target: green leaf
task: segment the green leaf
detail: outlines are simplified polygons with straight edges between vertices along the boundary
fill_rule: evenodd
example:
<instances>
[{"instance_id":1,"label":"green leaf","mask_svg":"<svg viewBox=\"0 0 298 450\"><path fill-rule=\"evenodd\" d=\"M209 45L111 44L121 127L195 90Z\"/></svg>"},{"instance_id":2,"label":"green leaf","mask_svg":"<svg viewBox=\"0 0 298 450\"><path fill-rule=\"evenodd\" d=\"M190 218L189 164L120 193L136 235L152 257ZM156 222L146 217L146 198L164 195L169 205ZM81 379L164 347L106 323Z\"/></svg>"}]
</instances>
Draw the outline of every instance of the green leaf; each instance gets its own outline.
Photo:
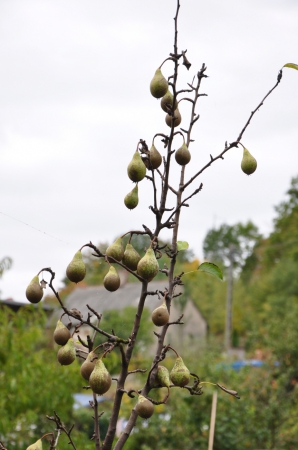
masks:
<instances>
[{"instance_id":1,"label":"green leaf","mask_svg":"<svg viewBox=\"0 0 298 450\"><path fill-rule=\"evenodd\" d=\"M283 66L284 67L292 68L298 70L298 65L293 63L288 63Z\"/></svg>"},{"instance_id":2,"label":"green leaf","mask_svg":"<svg viewBox=\"0 0 298 450\"><path fill-rule=\"evenodd\" d=\"M189 248L189 244L185 241L177 241L177 250L180 251L187 250Z\"/></svg>"},{"instance_id":3,"label":"green leaf","mask_svg":"<svg viewBox=\"0 0 298 450\"><path fill-rule=\"evenodd\" d=\"M208 273L212 275L221 280L223 280L223 275L221 269L216 265L212 263L207 262L203 262L198 268L198 271L200 271Z\"/></svg>"}]
</instances>

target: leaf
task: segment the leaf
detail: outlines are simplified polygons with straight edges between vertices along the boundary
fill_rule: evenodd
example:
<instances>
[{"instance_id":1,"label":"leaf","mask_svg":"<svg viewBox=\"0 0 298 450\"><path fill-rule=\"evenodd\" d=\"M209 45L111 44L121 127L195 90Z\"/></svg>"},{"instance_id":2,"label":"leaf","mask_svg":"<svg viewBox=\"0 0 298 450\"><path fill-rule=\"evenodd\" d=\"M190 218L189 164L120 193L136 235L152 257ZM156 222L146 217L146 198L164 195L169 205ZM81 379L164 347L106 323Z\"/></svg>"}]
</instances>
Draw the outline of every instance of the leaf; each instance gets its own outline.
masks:
<instances>
[{"instance_id":1,"label":"leaf","mask_svg":"<svg viewBox=\"0 0 298 450\"><path fill-rule=\"evenodd\" d=\"M189 248L189 244L185 241L177 241L177 250L180 251L187 250Z\"/></svg>"},{"instance_id":2,"label":"leaf","mask_svg":"<svg viewBox=\"0 0 298 450\"><path fill-rule=\"evenodd\" d=\"M288 63L283 66L284 67L292 68L298 70L298 65L293 63Z\"/></svg>"},{"instance_id":3,"label":"leaf","mask_svg":"<svg viewBox=\"0 0 298 450\"><path fill-rule=\"evenodd\" d=\"M200 271L208 273L212 275L221 280L223 280L223 275L221 269L216 265L212 263L206 262L204 262L199 266L197 270Z\"/></svg>"}]
</instances>

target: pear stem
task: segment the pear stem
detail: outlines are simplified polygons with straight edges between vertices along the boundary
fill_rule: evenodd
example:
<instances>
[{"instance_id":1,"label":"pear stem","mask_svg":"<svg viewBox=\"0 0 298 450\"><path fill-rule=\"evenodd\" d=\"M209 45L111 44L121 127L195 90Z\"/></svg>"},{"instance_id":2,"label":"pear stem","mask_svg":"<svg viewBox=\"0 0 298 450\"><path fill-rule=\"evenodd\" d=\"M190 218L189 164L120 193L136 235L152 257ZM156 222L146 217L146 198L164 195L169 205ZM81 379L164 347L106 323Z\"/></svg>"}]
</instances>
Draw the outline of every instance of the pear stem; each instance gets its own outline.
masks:
<instances>
[{"instance_id":1,"label":"pear stem","mask_svg":"<svg viewBox=\"0 0 298 450\"><path fill-rule=\"evenodd\" d=\"M47 433L43 435L40 439L41 441L44 437L49 436L51 435L53 440L54 436L54 433L52 432L48 433Z\"/></svg>"},{"instance_id":2,"label":"pear stem","mask_svg":"<svg viewBox=\"0 0 298 450\"><path fill-rule=\"evenodd\" d=\"M243 148L244 150L245 148L241 142L238 142L238 144L240 144Z\"/></svg>"},{"instance_id":3,"label":"pear stem","mask_svg":"<svg viewBox=\"0 0 298 450\"><path fill-rule=\"evenodd\" d=\"M173 351L174 351L178 359L180 356L174 348L168 345L167 347Z\"/></svg>"}]
</instances>

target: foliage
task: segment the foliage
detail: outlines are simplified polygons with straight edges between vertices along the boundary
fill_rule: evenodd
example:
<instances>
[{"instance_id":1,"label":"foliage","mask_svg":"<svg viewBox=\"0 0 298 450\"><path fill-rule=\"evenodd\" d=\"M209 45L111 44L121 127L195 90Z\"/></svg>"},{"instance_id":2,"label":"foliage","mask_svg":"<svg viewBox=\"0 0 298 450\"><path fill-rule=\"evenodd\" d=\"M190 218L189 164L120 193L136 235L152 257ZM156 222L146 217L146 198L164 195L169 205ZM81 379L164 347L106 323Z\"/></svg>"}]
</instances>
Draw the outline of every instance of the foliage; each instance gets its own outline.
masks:
<instances>
[{"instance_id":1,"label":"foliage","mask_svg":"<svg viewBox=\"0 0 298 450\"><path fill-rule=\"evenodd\" d=\"M48 345L48 337L45 328L46 319L42 310L27 306L14 313L3 306L0 310L0 330L1 334L0 363L0 409L3 413L0 422L0 440L6 441L11 449L24 449L25 443L36 440L48 430L48 422L45 417L46 413L50 414L57 408L61 416L69 423L72 419L73 393L80 390L82 384L79 374L77 363L63 368L59 367L56 358L56 349Z\"/></svg>"}]
</instances>

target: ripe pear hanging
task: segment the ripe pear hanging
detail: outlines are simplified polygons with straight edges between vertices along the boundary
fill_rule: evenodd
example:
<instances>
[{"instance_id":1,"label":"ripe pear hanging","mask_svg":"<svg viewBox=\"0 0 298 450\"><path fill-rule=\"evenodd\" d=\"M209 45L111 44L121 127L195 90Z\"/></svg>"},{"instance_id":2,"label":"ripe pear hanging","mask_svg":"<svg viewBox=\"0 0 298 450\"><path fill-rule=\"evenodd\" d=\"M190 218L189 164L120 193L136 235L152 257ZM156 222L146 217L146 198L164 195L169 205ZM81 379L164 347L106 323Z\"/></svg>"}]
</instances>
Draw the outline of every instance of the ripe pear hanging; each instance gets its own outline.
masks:
<instances>
[{"instance_id":1,"label":"ripe pear hanging","mask_svg":"<svg viewBox=\"0 0 298 450\"><path fill-rule=\"evenodd\" d=\"M59 349L57 356L58 362L62 365L70 365L75 360L76 356L76 352L73 338L70 338L66 344L67 345L65 345Z\"/></svg>"},{"instance_id":2,"label":"ripe pear hanging","mask_svg":"<svg viewBox=\"0 0 298 450\"><path fill-rule=\"evenodd\" d=\"M54 333L53 338L54 336L54 341L58 344L63 346L64 345L67 343L71 336L70 333L69 329L65 326L61 320L58 320L57 323Z\"/></svg>"},{"instance_id":3,"label":"ripe pear hanging","mask_svg":"<svg viewBox=\"0 0 298 450\"><path fill-rule=\"evenodd\" d=\"M122 243L122 238L120 237L117 239L116 239L114 243L109 246L106 250L106 255L114 258L115 260L120 262L122 260L124 252L124 249Z\"/></svg>"},{"instance_id":4,"label":"ripe pear hanging","mask_svg":"<svg viewBox=\"0 0 298 450\"><path fill-rule=\"evenodd\" d=\"M66 274L69 280L73 282L77 283L81 281L85 278L86 272L86 268L83 260L81 251L80 250L75 253L75 254L72 260L67 267L66 272Z\"/></svg>"},{"instance_id":5,"label":"ripe pear hanging","mask_svg":"<svg viewBox=\"0 0 298 450\"><path fill-rule=\"evenodd\" d=\"M175 152L175 157L176 161L179 165L183 166L187 165L190 161L191 159L191 155L187 146L184 141L182 146Z\"/></svg>"},{"instance_id":6,"label":"ripe pear hanging","mask_svg":"<svg viewBox=\"0 0 298 450\"><path fill-rule=\"evenodd\" d=\"M89 381L90 376L95 367L97 359L97 354L91 351L88 355L86 359L81 366L80 371L82 376L85 380Z\"/></svg>"},{"instance_id":7,"label":"ripe pear hanging","mask_svg":"<svg viewBox=\"0 0 298 450\"><path fill-rule=\"evenodd\" d=\"M26 450L42 450L43 446L42 444L42 440L40 438L39 440L29 446L28 446Z\"/></svg>"},{"instance_id":8,"label":"ripe pear hanging","mask_svg":"<svg viewBox=\"0 0 298 450\"><path fill-rule=\"evenodd\" d=\"M42 299L43 295L43 290L40 285L38 275L36 275L31 281L28 286L26 290L26 296L28 300L32 303L36 304L37 303Z\"/></svg>"},{"instance_id":9,"label":"ripe pear hanging","mask_svg":"<svg viewBox=\"0 0 298 450\"><path fill-rule=\"evenodd\" d=\"M120 284L120 278L116 270L113 266L110 266L108 273L105 276L103 282L104 286L108 291L113 292L117 290L119 288Z\"/></svg>"},{"instance_id":10,"label":"ripe pear hanging","mask_svg":"<svg viewBox=\"0 0 298 450\"><path fill-rule=\"evenodd\" d=\"M174 112L174 127L176 127L180 125L181 121L182 120L181 115L178 109L178 107ZM170 128L172 125L172 116L168 114L167 114L165 118L166 123Z\"/></svg>"},{"instance_id":11,"label":"ripe pear hanging","mask_svg":"<svg viewBox=\"0 0 298 450\"><path fill-rule=\"evenodd\" d=\"M171 383L170 382L170 377L168 369L166 367L159 365L158 368L155 381L158 386L166 387L169 388Z\"/></svg>"},{"instance_id":12,"label":"ripe pear hanging","mask_svg":"<svg viewBox=\"0 0 298 450\"><path fill-rule=\"evenodd\" d=\"M173 103L173 97L172 93L168 90L166 94L162 97L161 102L161 107L167 114L168 112L168 111L172 109ZM175 107L174 109L176 110L178 106L178 103L176 99L175 103Z\"/></svg>"},{"instance_id":13,"label":"ripe pear hanging","mask_svg":"<svg viewBox=\"0 0 298 450\"><path fill-rule=\"evenodd\" d=\"M150 150L149 153L149 157L152 169L156 169L161 165L162 161L162 157L161 155L154 145L152 145Z\"/></svg>"},{"instance_id":14,"label":"ripe pear hanging","mask_svg":"<svg viewBox=\"0 0 298 450\"><path fill-rule=\"evenodd\" d=\"M122 262L126 266L130 269L134 271L137 269L138 262L139 262L141 258L139 254L132 245L133 244L128 243L126 246Z\"/></svg>"},{"instance_id":15,"label":"ripe pear hanging","mask_svg":"<svg viewBox=\"0 0 298 450\"><path fill-rule=\"evenodd\" d=\"M163 326L168 323L169 319L169 315L167 307L165 302L163 302L163 304L154 310L151 317L152 318L152 322L157 326Z\"/></svg>"},{"instance_id":16,"label":"ripe pear hanging","mask_svg":"<svg viewBox=\"0 0 298 450\"><path fill-rule=\"evenodd\" d=\"M159 270L159 266L157 261L155 255L154 251L150 245L145 255L141 258L137 266L137 273L143 278L149 281L151 281L157 274Z\"/></svg>"},{"instance_id":17,"label":"ripe pear hanging","mask_svg":"<svg viewBox=\"0 0 298 450\"><path fill-rule=\"evenodd\" d=\"M94 392L100 395L102 395L108 391L111 385L112 380L110 375L101 359L98 359L92 372L90 376L89 381L90 386Z\"/></svg>"},{"instance_id":18,"label":"ripe pear hanging","mask_svg":"<svg viewBox=\"0 0 298 450\"><path fill-rule=\"evenodd\" d=\"M185 365L181 357L179 355L176 359L174 366L171 372L170 373L170 378L172 382L175 386L179 386L182 387L188 384L190 380L190 373L188 369Z\"/></svg>"},{"instance_id":19,"label":"ripe pear hanging","mask_svg":"<svg viewBox=\"0 0 298 450\"><path fill-rule=\"evenodd\" d=\"M147 419L151 417L153 415L154 411L154 406L152 403L152 402L142 395L139 395L137 405L136 403L135 409L138 415L142 418Z\"/></svg>"},{"instance_id":20,"label":"ripe pear hanging","mask_svg":"<svg viewBox=\"0 0 298 450\"><path fill-rule=\"evenodd\" d=\"M157 99L162 97L167 93L168 89L168 82L163 75L160 68L159 67L156 71L154 76L150 84L150 91L153 97L157 98Z\"/></svg>"},{"instance_id":21,"label":"ripe pear hanging","mask_svg":"<svg viewBox=\"0 0 298 450\"><path fill-rule=\"evenodd\" d=\"M124 199L125 206L129 209L133 209L137 206L139 201L138 194L138 186L136 183L136 185L131 192L126 195Z\"/></svg>"},{"instance_id":22,"label":"ripe pear hanging","mask_svg":"<svg viewBox=\"0 0 298 450\"><path fill-rule=\"evenodd\" d=\"M244 146L243 151L243 157L241 163L241 168L244 173L248 175L250 175L255 172L255 171L257 167L257 162L256 160Z\"/></svg>"},{"instance_id":23,"label":"ripe pear hanging","mask_svg":"<svg viewBox=\"0 0 298 450\"><path fill-rule=\"evenodd\" d=\"M139 182L145 177L146 173L146 167L140 155L139 151L136 151L132 159L127 168L128 177L134 182Z\"/></svg>"}]
</instances>

